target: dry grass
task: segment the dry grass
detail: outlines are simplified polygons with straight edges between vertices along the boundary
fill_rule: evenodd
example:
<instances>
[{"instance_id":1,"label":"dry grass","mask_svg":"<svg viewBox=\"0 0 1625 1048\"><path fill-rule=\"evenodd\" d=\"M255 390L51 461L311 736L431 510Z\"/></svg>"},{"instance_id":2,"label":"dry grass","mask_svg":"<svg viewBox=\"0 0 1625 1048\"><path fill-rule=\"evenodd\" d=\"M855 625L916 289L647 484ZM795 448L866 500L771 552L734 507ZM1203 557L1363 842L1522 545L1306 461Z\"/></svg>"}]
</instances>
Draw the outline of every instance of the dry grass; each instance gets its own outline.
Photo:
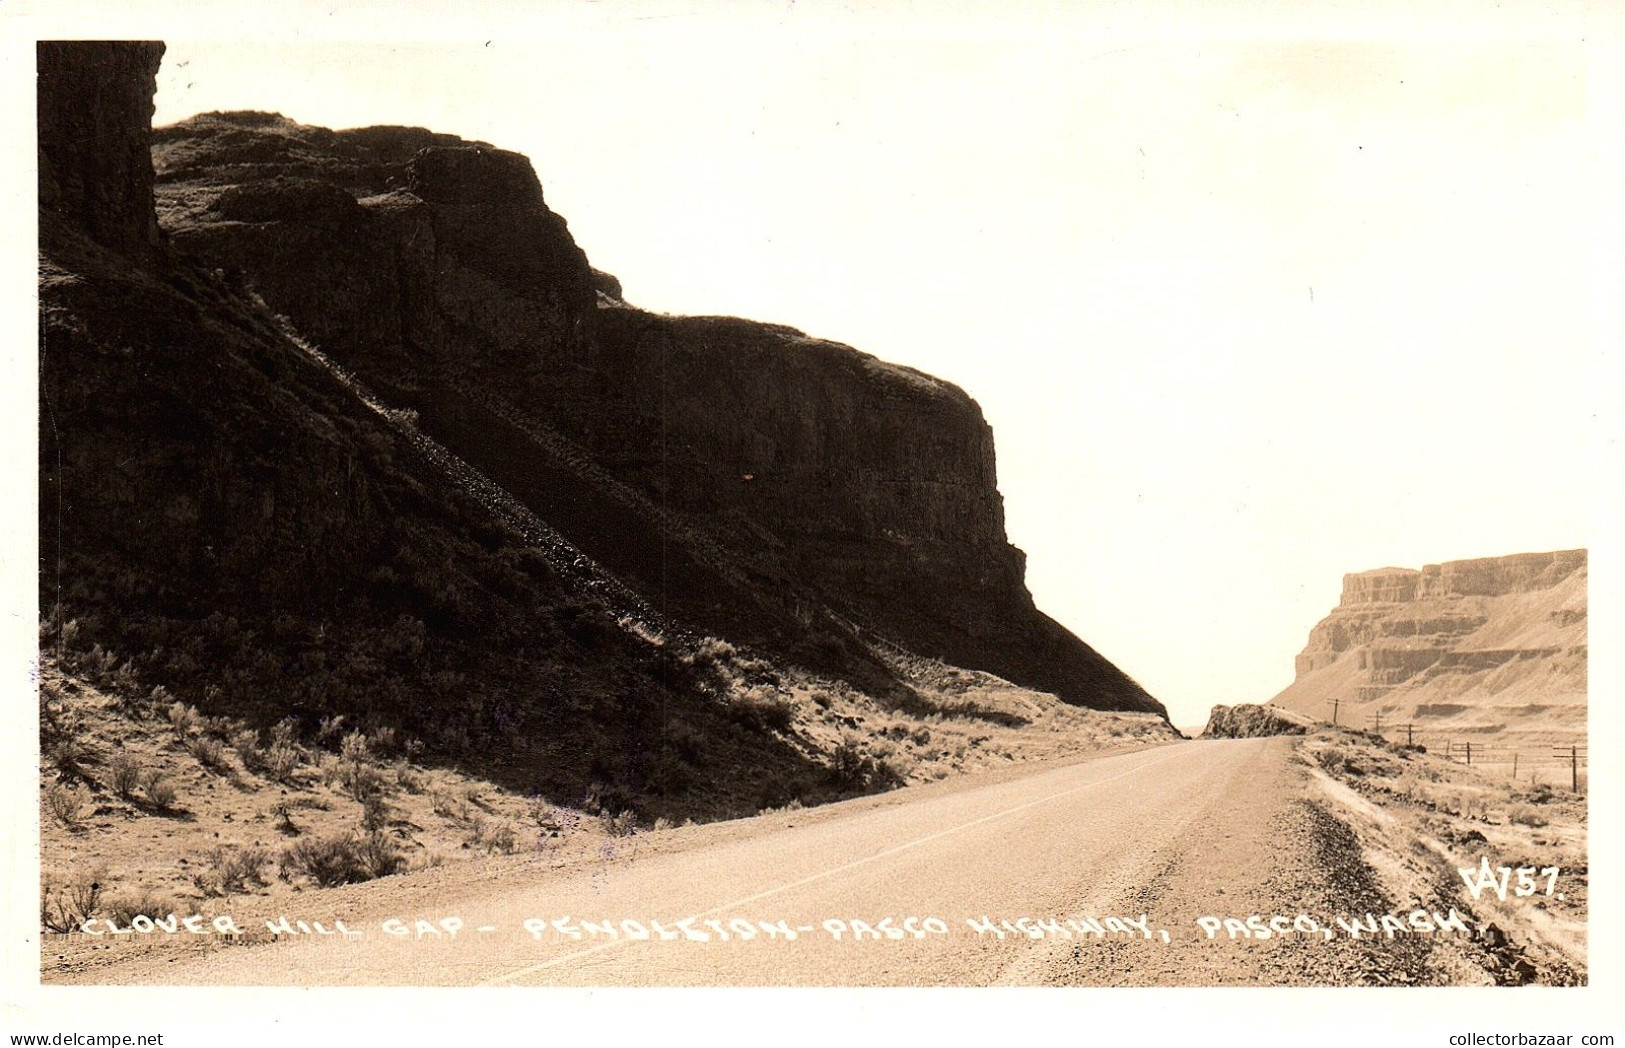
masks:
<instances>
[{"instance_id":1,"label":"dry grass","mask_svg":"<svg viewBox=\"0 0 1625 1048\"><path fill-rule=\"evenodd\" d=\"M656 781L676 797L716 750L718 724L740 745L789 745L823 763L764 780L756 805L720 811L646 808L647 798L610 771L579 796L513 792L449 768L428 769L415 762L423 747L384 728L355 725L336 715L303 727L290 717L263 730L229 718L204 715L158 686L120 695L81 679L48 674L42 690L42 717L115 755L100 777L108 793L89 834L82 795L67 788L53 763L42 767L42 804L60 806L65 819L50 818L42 848L45 869L68 872L104 866L124 914L158 907L190 912L214 899L231 897L234 912L284 905L287 894L490 856L581 847L627 835L766 810L795 810L842 796L1002 767L1022 758L1048 758L1169 737L1156 718L1080 710L979 674L943 671L936 685L882 701L840 682L787 674L714 639L684 648L656 637L670 663L705 676L715 692L719 718L704 727L675 712L661 722ZM103 653L111 675L123 663Z\"/></svg>"},{"instance_id":2,"label":"dry grass","mask_svg":"<svg viewBox=\"0 0 1625 1048\"><path fill-rule=\"evenodd\" d=\"M1367 860L1378 871L1389 894L1458 908L1493 922L1525 950L1540 970L1539 980L1564 984L1583 978L1586 967L1588 872L1584 797L1539 786L1522 788L1494 772L1383 742L1365 734L1327 728L1304 738L1304 761L1327 773L1322 788L1342 818L1358 831ZM1457 871L1476 866L1485 859L1494 867L1561 868L1562 887L1551 897L1500 900L1492 893L1472 899Z\"/></svg>"}]
</instances>

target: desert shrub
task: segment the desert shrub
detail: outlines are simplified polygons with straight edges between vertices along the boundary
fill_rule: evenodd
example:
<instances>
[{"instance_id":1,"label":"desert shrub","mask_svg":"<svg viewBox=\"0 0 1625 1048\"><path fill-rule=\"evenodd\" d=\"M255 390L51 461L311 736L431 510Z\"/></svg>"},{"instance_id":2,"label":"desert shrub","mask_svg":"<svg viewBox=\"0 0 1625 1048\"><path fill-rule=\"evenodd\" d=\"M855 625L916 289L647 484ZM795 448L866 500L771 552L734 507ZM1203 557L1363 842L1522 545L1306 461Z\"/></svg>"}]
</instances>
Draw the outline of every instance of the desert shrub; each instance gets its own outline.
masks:
<instances>
[{"instance_id":1,"label":"desert shrub","mask_svg":"<svg viewBox=\"0 0 1625 1048\"><path fill-rule=\"evenodd\" d=\"M1361 774L1360 768L1348 751L1336 746L1327 746L1313 752L1315 759L1319 765L1329 773L1336 774L1340 772L1353 775Z\"/></svg>"},{"instance_id":2,"label":"desert shrub","mask_svg":"<svg viewBox=\"0 0 1625 1048\"><path fill-rule=\"evenodd\" d=\"M376 728L367 734L364 741L367 748L371 753L381 755L389 755L395 752L397 745L397 733L395 728L385 726Z\"/></svg>"},{"instance_id":3,"label":"desert shrub","mask_svg":"<svg viewBox=\"0 0 1625 1048\"><path fill-rule=\"evenodd\" d=\"M200 718L197 708L176 701L167 708L166 715L169 723L177 736L183 739L197 730L199 726Z\"/></svg>"},{"instance_id":4,"label":"desert shrub","mask_svg":"<svg viewBox=\"0 0 1625 1048\"><path fill-rule=\"evenodd\" d=\"M672 820L664 816L656 818L652 828L653 832L660 832L674 828L675 824Z\"/></svg>"},{"instance_id":5,"label":"desert shrub","mask_svg":"<svg viewBox=\"0 0 1625 1048\"><path fill-rule=\"evenodd\" d=\"M403 763L396 766L395 771L396 785L410 794L419 795L423 793L425 788L424 777L414 768L408 764Z\"/></svg>"},{"instance_id":6,"label":"desert shrub","mask_svg":"<svg viewBox=\"0 0 1625 1048\"><path fill-rule=\"evenodd\" d=\"M364 829L370 832L381 830L387 825L390 814L390 809L381 792L374 792L365 795L361 800L362 808L362 824Z\"/></svg>"},{"instance_id":7,"label":"desert shrub","mask_svg":"<svg viewBox=\"0 0 1625 1048\"><path fill-rule=\"evenodd\" d=\"M288 836L296 836L302 831L292 819L290 806L285 802L280 802L272 808L271 813L276 819L276 827L278 831Z\"/></svg>"},{"instance_id":8,"label":"desert shrub","mask_svg":"<svg viewBox=\"0 0 1625 1048\"><path fill-rule=\"evenodd\" d=\"M62 704L62 695L57 681L48 678L41 681L38 693L38 711L42 746L47 746L67 733L69 729L66 723L67 714Z\"/></svg>"},{"instance_id":9,"label":"desert shrub","mask_svg":"<svg viewBox=\"0 0 1625 1048\"><path fill-rule=\"evenodd\" d=\"M734 645L725 640L707 635L696 642L689 657L695 665L716 665L733 661L738 653Z\"/></svg>"},{"instance_id":10,"label":"desert shrub","mask_svg":"<svg viewBox=\"0 0 1625 1048\"><path fill-rule=\"evenodd\" d=\"M78 929L101 909L104 888L102 872L79 877L65 884L44 886L41 900L41 926L52 932L70 932Z\"/></svg>"},{"instance_id":11,"label":"desert shrub","mask_svg":"<svg viewBox=\"0 0 1625 1048\"><path fill-rule=\"evenodd\" d=\"M1551 802L1557 795L1557 791L1550 785L1543 783L1536 783L1523 793L1524 798L1531 804L1545 804Z\"/></svg>"},{"instance_id":12,"label":"desert shrub","mask_svg":"<svg viewBox=\"0 0 1625 1048\"><path fill-rule=\"evenodd\" d=\"M927 745L931 742L932 736L930 729L922 725L917 727L910 733L910 737L916 746L923 746Z\"/></svg>"},{"instance_id":13,"label":"desert shrub","mask_svg":"<svg viewBox=\"0 0 1625 1048\"><path fill-rule=\"evenodd\" d=\"M62 779L82 779L86 777L83 765L90 759L90 753L87 747L75 737L65 735L50 744L47 750L47 757Z\"/></svg>"},{"instance_id":14,"label":"desert shrub","mask_svg":"<svg viewBox=\"0 0 1625 1048\"><path fill-rule=\"evenodd\" d=\"M888 758L872 758L867 787L872 790L881 790L892 789L902 785L906 782L910 762L900 757Z\"/></svg>"},{"instance_id":15,"label":"desert shrub","mask_svg":"<svg viewBox=\"0 0 1625 1048\"><path fill-rule=\"evenodd\" d=\"M141 916L156 920L168 918L175 912L173 902L148 892L138 892L108 897L104 907L106 915L123 927L129 927L134 917Z\"/></svg>"},{"instance_id":16,"label":"desert shrub","mask_svg":"<svg viewBox=\"0 0 1625 1048\"><path fill-rule=\"evenodd\" d=\"M343 762L336 756L330 753L317 750L314 754L315 765L323 783L330 786L341 783L344 772Z\"/></svg>"},{"instance_id":17,"label":"desert shrub","mask_svg":"<svg viewBox=\"0 0 1625 1048\"><path fill-rule=\"evenodd\" d=\"M405 858L389 837L381 832L371 832L356 840L355 849L358 863L368 879L373 879L393 875L405 867Z\"/></svg>"},{"instance_id":18,"label":"desert shrub","mask_svg":"<svg viewBox=\"0 0 1625 1048\"><path fill-rule=\"evenodd\" d=\"M454 822L465 823L471 821L473 814L468 801L464 798L445 791L431 791L430 798L432 811Z\"/></svg>"},{"instance_id":19,"label":"desert shrub","mask_svg":"<svg viewBox=\"0 0 1625 1048\"><path fill-rule=\"evenodd\" d=\"M217 738L211 735L199 734L188 737L185 744L187 751L207 770L219 772L227 769L225 745Z\"/></svg>"},{"instance_id":20,"label":"desert shrub","mask_svg":"<svg viewBox=\"0 0 1625 1048\"><path fill-rule=\"evenodd\" d=\"M319 742L326 742L337 736L343 729L344 715L339 715L323 717L319 723L316 737Z\"/></svg>"},{"instance_id":21,"label":"desert shrub","mask_svg":"<svg viewBox=\"0 0 1625 1048\"><path fill-rule=\"evenodd\" d=\"M118 755L112 762L109 772L109 785L117 797L126 800L132 800L140 786L141 770L139 764L128 756Z\"/></svg>"},{"instance_id":22,"label":"desert shrub","mask_svg":"<svg viewBox=\"0 0 1625 1048\"><path fill-rule=\"evenodd\" d=\"M1543 812L1531 805L1521 804L1511 808L1508 813L1509 821L1516 824L1534 827L1543 827L1548 825L1549 821Z\"/></svg>"},{"instance_id":23,"label":"desert shrub","mask_svg":"<svg viewBox=\"0 0 1625 1048\"><path fill-rule=\"evenodd\" d=\"M600 816L600 823L605 833L613 837L623 837L633 835L637 829L637 817L634 811L626 810L613 814L606 810Z\"/></svg>"},{"instance_id":24,"label":"desert shrub","mask_svg":"<svg viewBox=\"0 0 1625 1048\"><path fill-rule=\"evenodd\" d=\"M844 791L864 791L888 789L901 784L905 777L901 768L890 759L895 750L889 743L877 744L878 750L876 754L865 753L860 743L851 736L845 736L832 753L829 777L837 789Z\"/></svg>"},{"instance_id":25,"label":"desert shrub","mask_svg":"<svg viewBox=\"0 0 1625 1048\"><path fill-rule=\"evenodd\" d=\"M866 786L869 763L858 742L849 736L840 741L831 755L831 777L838 788L845 790L860 789Z\"/></svg>"},{"instance_id":26,"label":"desert shrub","mask_svg":"<svg viewBox=\"0 0 1625 1048\"><path fill-rule=\"evenodd\" d=\"M365 803L368 798L383 793L386 783L384 773L376 765L348 760L341 758L338 771L339 781L346 793L359 802Z\"/></svg>"},{"instance_id":27,"label":"desert shrub","mask_svg":"<svg viewBox=\"0 0 1625 1048\"><path fill-rule=\"evenodd\" d=\"M285 849L280 860L280 869L285 879L291 880L295 877L308 877L321 887L333 887L345 884L361 882L373 878L372 868L362 853L361 841L352 834L340 835L299 841Z\"/></svg>"},{"instance_id":28,"label":"desert shrub","mask_svg":"<svg viewBox=\"0 0 1625 1048\"><path fill-rule=\"evenodd\" d=\"M481 818L474 821L471 833L466 842L470 847L482 849L489 853L512 854L519 849L519 836L516 828L507 820L489 820Z\"/></svg>"},{"instance_id":29,"label":"desert shrub","mask_svg":"<svg viewBox=\"0 0 1625 1048\"><path fill-rule=\"evenodd\" d=\"M77 828L83 805L83 798L77 790L53 784L45 791L44 799L47 812L60 824L70 829Z\"/></svg>"},{"instance_id":30,"label":"desert shrub","mask_svg":"<svg viewBox=\"0 0 1625 1048\"><path fill-rule=\"evenodd\" d=\"M154 807L163 811L172 811L177 794L177 790L173 782L156 769L143 773L142 782L142 790L148 802Z\"/></svg>"},{"instance_id":31,"label":"desert shrub","mask_svg":"<svg viewBox=\"0 0 1625 1048\"><path fill-rule=\"evenodd\" d=\"M297 718L290 716L280 721L270 729L270 748L280 746L291 748L297 748L298 742L298 735Z\"/></svg>"},{"instance_id":32,"label":"desert shrub","mask_svg":"<svg viewBox=\"0 0 1625 1048\"><path fill-rule=\"evenodd\" d=\"M344 735L340 744L340 759L352 764L362 764L370 762L372 758L372 753L366 736L361 731L353 731Z\"/></svg>"},{"instance_id":33,"label":"desert shrub","mask_svg":"<svg viewBox=\"0 0 1625 1048\"><path fill-rule=\"evenodd\" d=\"M794 704L782 697L759 688L753 688L743 695L734 697L727 705L726 711L730 719L745 727L762 732L785 732L791 727L796 712Z\"/></svg>"},{"instance_id":34,"label":"desert shrub","mask_svg":"<svg viewBox=\"0 0 1625 1048\"><path fill-rule=\"evenodd\" d=\"M248 727L232 731L229 741L231 746L236 752L244 768L249 771L258 774L264 772L264 751L260 746L258 733Z\"/></svg>"},{"instance_id":35,"label":"desert shrub","mask_svg":"<svg viewBox=\"0 0 1625 1048\"><path fill-rule=\"evenodd\" d=\"M262 869L271 859L265 848L255 845L238 847L218 846L207 855L207 865L204 871L193 875L193 882L206 897L240 894L246 890L249 883L263 885Z\"/></svg>"},{"instance_id":36,"label":"desert shrub","mask_svg":"<svg viewBox=\"0 0 1625 1048\"><path fill-rule=\"evenodd\" d=\"M277 782L286 782L300 763L300 753L296 747L274 741L271 746L260 752L260 773Z\"/></svg>"}]
</instances>

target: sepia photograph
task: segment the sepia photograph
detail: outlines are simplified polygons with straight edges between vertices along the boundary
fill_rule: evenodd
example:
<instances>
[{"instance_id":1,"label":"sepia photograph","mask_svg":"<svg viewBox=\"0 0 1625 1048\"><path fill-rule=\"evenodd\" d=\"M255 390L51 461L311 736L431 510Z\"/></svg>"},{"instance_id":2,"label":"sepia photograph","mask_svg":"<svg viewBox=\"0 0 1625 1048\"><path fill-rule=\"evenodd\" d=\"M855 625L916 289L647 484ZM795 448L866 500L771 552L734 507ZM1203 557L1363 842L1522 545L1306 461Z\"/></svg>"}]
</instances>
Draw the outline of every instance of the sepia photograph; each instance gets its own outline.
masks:
<instances>
[{"instance_id":1,"label":"sepia photograph","mask_svg":"<svg viewBox=\"0 0 1625 1048\"><path fill-rule=\"evenodd\" d=\"M10 517L13 723L7 1029L13 1044L164 1044L165 1019L75 1001L200 1001L189 1031L254 999L253 1044L296 988L434 1011L380 1026L403 1043L438 1043L453 1002L600 1010L610 989L834 990L828 1008L886 1011L939 987L943 1025L1020 987L1056 1023L1132 998L1144 1022L1268 1011L1283 1042L1315 1001L1346 1018L1384 1007L1421 1044L1610 1044L1625 1032L1618 1000L1619 782L1591 741L1618 735L1619 393L1609 171L1617 171L1619 18L1589 6L1453 14L1158 6L658 3L447 9L403 2L350 10L77 13L2 12L18 125L6 276L15 394L6 440L27 506ZM1599 571L1599 673L1590 674L1589 562Z\"/></svg>"}]
</instances>

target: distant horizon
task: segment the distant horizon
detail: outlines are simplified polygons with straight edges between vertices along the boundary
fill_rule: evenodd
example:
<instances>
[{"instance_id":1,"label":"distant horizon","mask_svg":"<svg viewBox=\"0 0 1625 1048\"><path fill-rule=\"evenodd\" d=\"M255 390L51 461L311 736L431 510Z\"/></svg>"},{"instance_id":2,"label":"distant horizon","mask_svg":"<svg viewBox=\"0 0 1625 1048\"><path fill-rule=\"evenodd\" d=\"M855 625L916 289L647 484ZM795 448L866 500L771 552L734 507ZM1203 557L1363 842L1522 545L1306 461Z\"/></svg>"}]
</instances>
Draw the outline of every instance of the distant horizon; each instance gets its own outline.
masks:
<instances>
[{"instance_id":1,"label":"distant horizon","mask_svg":"<svg viewBox=\"0 0 1625 1048\"><path fill-rule=\"evenodd\" d=\"M606 26L556 45L169 44L159 78L155 125L214 110L266 110L317 126L415 125L524 153L592 264L621 278L628 302L658 311L779 322L954 382L977 400L994 432L1009 542L1028 553L1027 582L1037 604L1161 700L1175 725L1191 725L1216 703L1265 702L1293 681L1293 657L1337 599L1346 573L1586 547L1593 414L1585 409L1587 285L1580 239L1588 197L1583 52L1554 45L1453 44L1436 48L1314 42L1166 44L1098 53L1020 22L979 41L974 20L917 34L914 22L796 14L778 21Z\"/></svg>"}]
</instances>

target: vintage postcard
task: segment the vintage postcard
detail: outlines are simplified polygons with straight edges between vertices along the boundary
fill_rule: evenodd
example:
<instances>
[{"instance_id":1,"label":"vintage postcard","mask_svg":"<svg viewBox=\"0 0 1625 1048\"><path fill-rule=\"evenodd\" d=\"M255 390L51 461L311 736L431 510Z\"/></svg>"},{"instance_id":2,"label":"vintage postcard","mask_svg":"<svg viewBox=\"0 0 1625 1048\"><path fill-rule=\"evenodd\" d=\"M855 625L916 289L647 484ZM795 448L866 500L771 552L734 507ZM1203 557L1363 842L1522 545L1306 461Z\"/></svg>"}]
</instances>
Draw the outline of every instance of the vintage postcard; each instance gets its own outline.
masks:
<instances>
[{"instance_id":1,"label":"vintage postcard","mask_svg":"<svg viewBox=\"0 0 1625 1048\"><path fill-rule=\"evenodd\" d=\"M448 16L411 3L279 21L248 6L188 18L20 13L5 26L37 146L15 193L39 198L17 289L19 455L38 505L16 524L19 642L13 706L30 783L7 810L39 830L11 883L28 948L18 1012L79 1035L160 1036L163 1021L90 1021L65 1003L183 986L217 1016L239 987L396 988L826 988L836 1007L894 1009L904 988L957 987L949 1017L1000 987L1047 988L1037 1007L1060 1018L1147 987L1184 1023L1196 988L1230 988L1213 1007L1252 1013L1244 988L1301 988L1340 1013L1379 999L1439 1043L1605 1043L1620 1031L1612 952L1619 796L1593 741L1617 729L1617 656L1605 621L1592 674L1591 555L1604 608L1617 598L1617 388L1601 368L1618 263L1607 243L1612 15L1584 8L1446 20L1394 12L1078 10L1047 4L825 8L792 3L569 4ZM1527 987L1560 988L1575 1005L1528 1011Z\"/></svg>"}]
</instances>

